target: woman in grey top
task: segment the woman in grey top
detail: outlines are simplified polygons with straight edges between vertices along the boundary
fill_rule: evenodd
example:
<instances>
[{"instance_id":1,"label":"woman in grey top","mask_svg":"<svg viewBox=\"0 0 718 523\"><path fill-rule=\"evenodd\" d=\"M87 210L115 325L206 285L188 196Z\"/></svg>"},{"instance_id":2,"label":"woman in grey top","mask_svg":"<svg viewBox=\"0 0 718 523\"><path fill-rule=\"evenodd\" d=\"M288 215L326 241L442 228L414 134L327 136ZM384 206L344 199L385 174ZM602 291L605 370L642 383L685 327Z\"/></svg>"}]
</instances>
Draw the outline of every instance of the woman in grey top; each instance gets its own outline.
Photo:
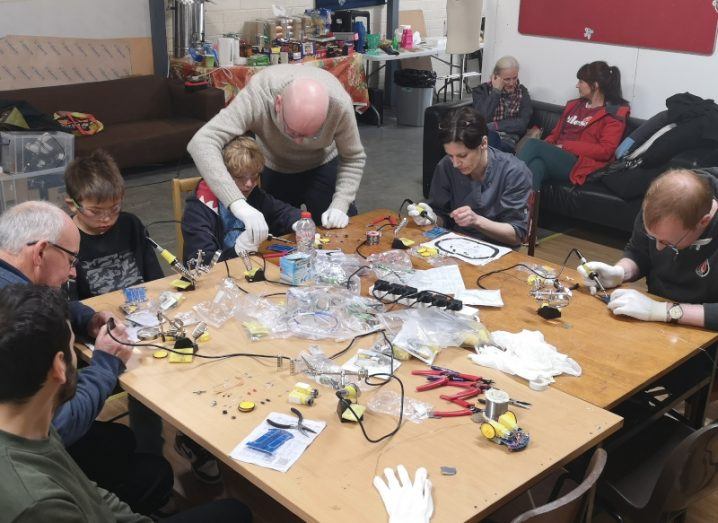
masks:
<instances>
[{"instance_id":1,"label":"woman in grey top","mask_svg":"<svg viewBox=\"0 0 718 523\"><path fill-rule=\"evenodd\" d=\"M439 138L447 155L437 164L432 181L428 203L410 205L407 209L418 225L437 223L449 229L475 237L514 247L519 246L526 237L528 230L527 202L531 191L531 173L523 162L511 155L490 147L487 138L488 130L484 118L472 107L462 107L448 114L439 125Z\"/></svg>"}]
</instances>

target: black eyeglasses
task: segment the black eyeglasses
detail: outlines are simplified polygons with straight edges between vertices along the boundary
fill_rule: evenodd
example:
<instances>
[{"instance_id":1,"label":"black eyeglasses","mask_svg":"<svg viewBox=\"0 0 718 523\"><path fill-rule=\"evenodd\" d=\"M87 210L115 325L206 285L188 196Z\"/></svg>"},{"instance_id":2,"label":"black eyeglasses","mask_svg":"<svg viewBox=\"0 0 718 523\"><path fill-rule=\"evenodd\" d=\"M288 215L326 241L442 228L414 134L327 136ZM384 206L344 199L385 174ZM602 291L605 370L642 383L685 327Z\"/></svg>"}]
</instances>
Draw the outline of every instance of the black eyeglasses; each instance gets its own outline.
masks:
<instances>
[{"instance_id":1,"label":"black eyeglasses","mask_svg":"<svg viewBox=\"0 0 718 523\"><path fill-rule=\"evenodd\" d=\"M79 259L79 253L74 252L67 249L53 242L48 241L47 243L70 256L69 263L71 269L77 266ZM25 246L32 246L37 244L40 240L35 241L29 242Z\"/></svg>"},{"instance_id":2,"label":"black eyeglasses","mask_svg":"<svg viewBox=\"0 0 718 523\"><path fill-rule=\"evenodd\" d=\"M655 242L664 246L672 251L674 258L677 257L680 251L677 246L682 242L691 231L687 230L679 240L675 244L659 240L646 232L644 233L647 238L651 241L655 241Z\"/></svg>"}]
</instances>

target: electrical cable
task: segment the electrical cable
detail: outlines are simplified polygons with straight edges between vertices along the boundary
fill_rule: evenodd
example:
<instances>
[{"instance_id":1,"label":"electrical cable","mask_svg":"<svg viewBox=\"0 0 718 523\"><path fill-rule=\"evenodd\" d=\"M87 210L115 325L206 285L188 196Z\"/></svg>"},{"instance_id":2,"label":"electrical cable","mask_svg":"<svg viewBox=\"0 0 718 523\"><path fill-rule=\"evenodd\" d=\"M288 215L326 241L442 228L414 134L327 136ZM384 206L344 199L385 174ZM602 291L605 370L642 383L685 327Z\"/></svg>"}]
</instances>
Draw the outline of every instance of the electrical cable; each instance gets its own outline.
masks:
<instances>
[{"instance_id":1,"label":"electrical cable","mask_svg":"<svg viewBox=\"0 0 718 523\"><path fill-rule=\"evenodd\" d=\"M473 238L443 238L436 241L434 245L439 250L449 254L454 254L470 260L481 260L494 258L499 252L498 248L492 245ZM491 254L484 256L469 256L469 255L460 253L442 246L442 242L457 242L459 241L464 241L472 243L491 249Z\"/></svg>"},{"instance_id":2,"label":"electrical cable","mask_svg":"<svg viewBox=\"0 0 718 523\"><path fill-rule=\"evenodd\" d=\"M248 357L273 359L278 361L285 360L291 361L291 358L283 355L276 355L249 353L232 353L224 355L207 355L199 354L197 350L193 347L192 356L205 359L228 359L236 357ZM122 341L116 338L111 332L115 326L113 318L107 324L107 333L113 341L122 345L149 349L152 348L166 351L172 353L186 356L186 353L163 346L150 343L135 343L126 341Z\"/></svg>"},{"instance_id":3,"label":"electrical cable","mask_svg":"<svg viewBox=\"0 0 718 523\"><path fill-rule=\"evenodd\" d=\"M350 287L351 279L361 271L364 269L371 269L371 267L367 265L362 265L349 275L346 282L346 288L349 289Z\"/></svg>"},{"instance_id":4,"label":"electrical cable","mask_svg":"<svg viewBox=\"0 0 718 523\"><path fill-rule=\"evenodd\" d=\"M363 258L363 259L367 259L367 256L360 252L360 248L366 244L367 240L366 239L357 245L357 246L355 250L356 254L357 254Z\"/></svg>"},{"instance_id":5,"label":"electrical cable","mask_svg":"<svg viewBox=\"0 0 718 523\"><path fill-rule=\"evenodd\" d=\"M371 438L367 432L362 419L351 406L351 402L347 401L346 406L358 423L366 440L372 443L377 443L391 437L398 432L401 427L403 420L403 413L405 398L405 391L403 382L394 373L394 362L395 358L393 345L387 336L385 329L382 329L355 336L346 348L329 357L329 359L333 359L347 352L357 340L373 334L381 333L390 350L390 373L377 373L367 376L364 381L368 385L374 387L381 386L386 384L393 379L399 383L400 389L400 394L399 417L396 427L388 433L378 438ZM379 382L369 382L370 378L377 378L384 377L386 378Z\"/></svg>"},{"instance_id":6,"label":"electrical cable","mask_svg":"<svg viewBox=\"0 0 718 523\"><path fill-rule=\"evenodd\" d=\"M245 293L245 294L249 294L249 292L238 284L236 279L231 275L227 259L225 258L223 261L226 270L227 278L232 280L239 290ZM152 225L167 224L179 224L183 223L179 220L160 220L149 223L145 226L146 232ZM209 233L219 247L217 248L221 248L222 244L216 236L211 232Z\"/></svg>"},{"instance_id":7,"label":"electrical cable","mask_svg":"<svg viewBox=\"0 0 718 523\"><path fill-rule=\"evenodd\" d=\"M480 282L487 277L519 267L523 267L532 273L544 279L552 281L558 280L561 276L570 256L575 253L578 255L576 248L572 248L564 260L558 274L554 277L550 277L537 271L531 267L523 263L515 264L505 268L492 271L483 274L478 277L476 281L477 286L481 289L488 290Z\"/></svg>"}]
</instances>

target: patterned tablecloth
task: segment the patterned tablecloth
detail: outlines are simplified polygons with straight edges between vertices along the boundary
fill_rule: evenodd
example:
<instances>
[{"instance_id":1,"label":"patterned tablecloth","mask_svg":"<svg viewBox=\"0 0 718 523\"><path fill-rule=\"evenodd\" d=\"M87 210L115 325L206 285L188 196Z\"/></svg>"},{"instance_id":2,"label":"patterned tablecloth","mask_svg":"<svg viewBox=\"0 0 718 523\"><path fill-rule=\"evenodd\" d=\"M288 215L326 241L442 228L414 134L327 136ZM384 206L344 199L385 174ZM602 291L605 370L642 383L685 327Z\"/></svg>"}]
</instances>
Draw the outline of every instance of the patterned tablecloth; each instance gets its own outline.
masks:
<instances>
[{"instance_id":1,"label":"patterned tablecloth","mask_svg":"<svg viewBox=\"0 0 718 523\"><path fill-rule=\"evenodd\" d=\"M362 113L369 108L369 97L362 54L355 53L351 55L321 59L308 59L296 64L320 67L332 73L342 84L351 97L357 111ZM212 85L223 90L225 94L225 103L229 104L236 94L245 86L252 76L263 69L263 67L237 66L221 67L210 69L198 67L190 68L185 63L180 74L185 78L192 74L206 74L209 78Z\"/></svg>"}]
</instances>

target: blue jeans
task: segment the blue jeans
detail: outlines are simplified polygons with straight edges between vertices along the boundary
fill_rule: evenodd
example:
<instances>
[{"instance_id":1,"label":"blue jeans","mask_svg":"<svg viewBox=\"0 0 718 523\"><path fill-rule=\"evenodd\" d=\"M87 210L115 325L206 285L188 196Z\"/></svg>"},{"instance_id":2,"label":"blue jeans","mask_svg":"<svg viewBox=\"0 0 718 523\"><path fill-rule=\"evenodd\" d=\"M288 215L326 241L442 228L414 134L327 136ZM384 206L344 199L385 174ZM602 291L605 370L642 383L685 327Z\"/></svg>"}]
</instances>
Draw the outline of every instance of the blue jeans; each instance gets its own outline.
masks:
<instances>
[{"instance_id":1,"label":"blue jeans","mask_svg":"<svg viewBox=\"0 0 718 523\"><path fill-rule=\"evenodd\" d=\"M335 158L329 162L310 170L299 173L280 173L265 166L261 175L262 189L274 197L298 208L304 203L316 223L320 223L322 214L326 211L331 203L335 190L339 159ZM356 206L352 203L349 208L348 216L353 216L357 214Z\"/></svg>"},{"instance_id":2,"label":"blue jeans","mask_svg":"<svg viewBox=\"0 0 718 523\"><path fill-rule=\"evenodd\" d=\"M525 162L533 175L533 186L534 190L540 190L542 184L546 179L562 182L566 182L570 180L569 176L571 171L577 160L577 157L552 144L539 139L530 139L526 143L517 156L517 157Z\"/></svg>"}]
</instances>

